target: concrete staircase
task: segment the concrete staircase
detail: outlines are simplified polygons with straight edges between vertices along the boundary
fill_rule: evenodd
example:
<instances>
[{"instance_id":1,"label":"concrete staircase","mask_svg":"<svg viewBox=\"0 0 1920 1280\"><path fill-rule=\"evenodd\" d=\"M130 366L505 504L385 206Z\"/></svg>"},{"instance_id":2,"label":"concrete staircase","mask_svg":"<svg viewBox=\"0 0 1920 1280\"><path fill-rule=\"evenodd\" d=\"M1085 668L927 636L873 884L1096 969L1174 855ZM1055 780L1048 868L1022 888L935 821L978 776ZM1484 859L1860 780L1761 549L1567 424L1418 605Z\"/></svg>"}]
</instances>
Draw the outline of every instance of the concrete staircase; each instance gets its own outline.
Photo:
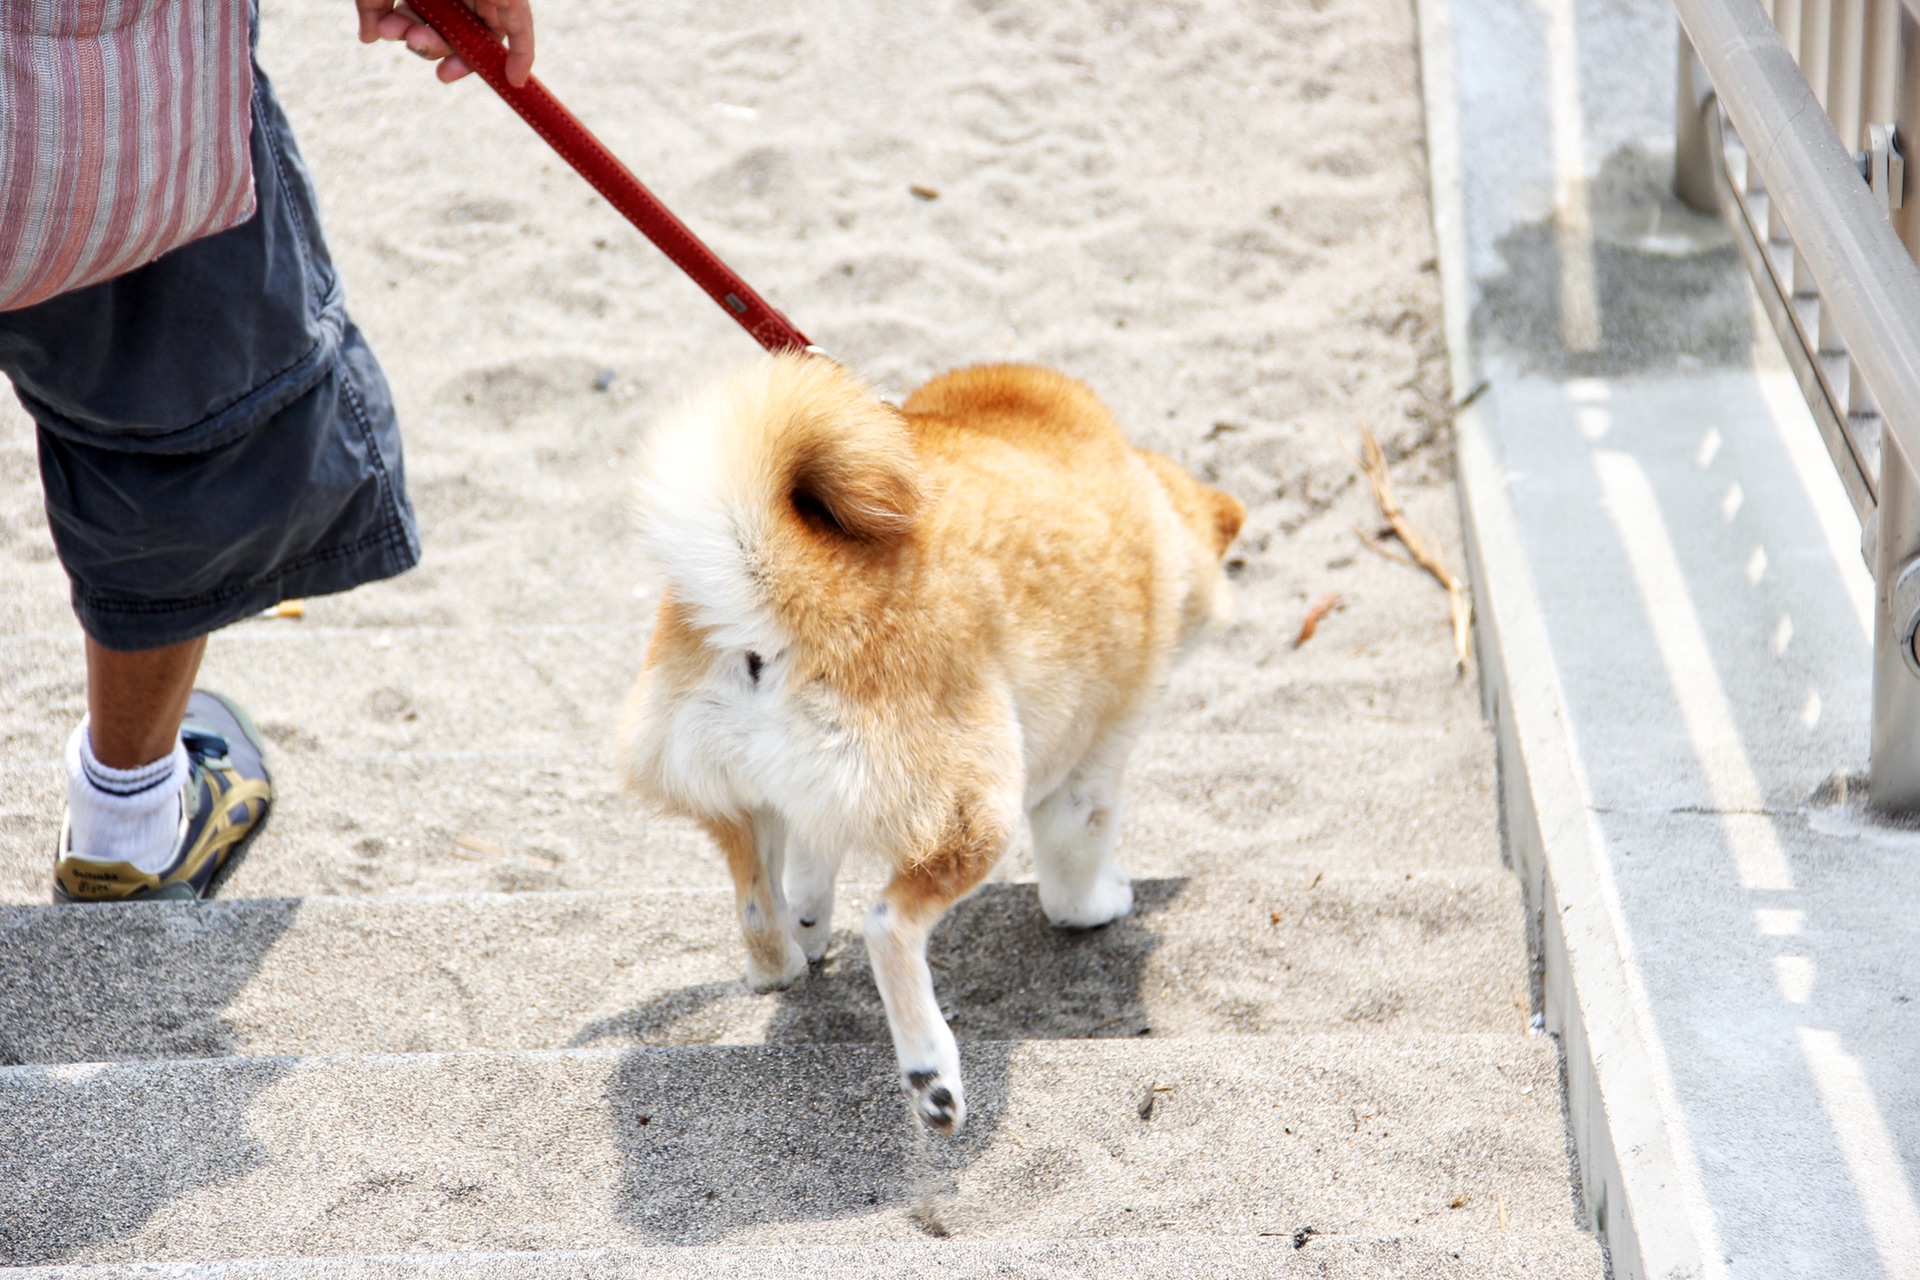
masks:
<instances>
[{"instance_id":1,"label":"concrete staircase","mask_svg":"<svg viewBox=\"0 0 1920 1280\"><path fill-rule=\"evenodd\" d=\"M931 960L960 1042L974 1114L958 1141L930 1140L906 1112L855 922L873 890L853 866L829 961L788 993L749 995L721 866L696 832L641 812L614 784L602 742L643 647L650 605L606 541L581 535L541 555L556 526L618 520L621 470L587 463L557 486L428 423L416 458L438 558L418 574L217 635L204 678L247 703L268 736L282 796L272 824L215 901L195 906L45 907L63 738L81 706L58 566L27 553L6 560L0 695L7 744L0 869L0 1258L23 1280L168 1274L289 1277L842 1275L1597 1277L1605 1261L1577 1217L1555 1040L1529 1034L1529 972L1517 885L1499 860L1492 754L1471 681L1454 678L1440 593L1401 567L1353 548L1368 502L1354 485L1293 530L1254 535L1237 576L1241 619L1178 673L1130 776L1125 855L1140 889L1135 916L1086 935L1047 926L1019 854L939 929ZM1400 463L1413 517L1456 548L1451 489L1420 453ZM1355 602L1298 651L1299 565ZM539 420L557 433L614 433L584 386ZM437 473L515 498L505 517L444 508ZM26 521L32 472L12 466L5 501Z\"/></svg>"},{"instance_id":2,"label":"concrete staircase","mask_svg":"<svg viewBox=\"0 0 1920 1280\"><path fill-rule=\"evenodd\" d=\"M745 342L481 93L434 94L411 58L355 48L339 0L291 0L268 15L266 59L306 140L355 312L394 376L428 558L414 574L215 636L203 682L239 697L264 728L281 793L271 827L211 904L122 908L46 907L64 738L82 710L78 637L45 536L29 424L0 404L0 1264L9 1278L177 1276L301 1278L719 1276L1599 1277L1606 1263L1578 1217L1554 1039L1528 1033L1530 979L1518 887L1500 861L1493 755L1471 678L1454 677L1444 602L1429 581L1355 543L1377 514L1333 440L1364 412L1382 433L1412 518L1461 563L1448 459L1409 11L1373 0L1256 8L1255 40L1224 40L1180 6L1062 12L1057 5L881 6L558 6L542 17L542 70L667 192L721 192L685 210L836 353L903 389L953 360L1008 355L1057 361L1102 390L1132 432L1248 500L1235 570L1240 620L1180 671L1130 773L1123 854L1140 887L1135 916L1087 935L1047 926L1018 855L934 937L935 981L960 1039L972 1116L957 1141L928 1139L906 1112L862 948L852 933L875 873L852 866L828 962L786 994L750 996L718 860L694 830L645 814L614 785L603 742L644 646L652 606L624 543L626 452L670 378L743 358ZM873 65L902 82L874 85L872 183L842 190L848 159L809 120L869 120L835 96ZM760 59L786 77L753 128L713 113L713 84L671 53L711 45L734 94ZM1166 263L1185 240L1204 262L1243 240L1298 289L1258 273L1199 291ZM915 200L882 141L916 134L891 103L926 111L943 201ZM999 117L1093 94L1103 132L999 130ZM784 148L801 158L761 223L733 170ZM1316 174L1282 258L1259 248L1301 164ZM953 101L994 136L950 148L937 130ZM1308 603L1332 591L1348 605L1293 648ZM1194 146L1186 126L1211 110L1229 150ZM377 166L362 155L369 128L396 138ZM879 48L855 76L820 58Z\"/></svg>"},{"instance_id":3,"label":"concrete staircase","mask_svg":"<svg viewBox=\"0 0 1920 1280\"><path fill-rule=\"evenodd\" d=\"M617 794L598 745L639 641L610 642L597 624L561 622L540 630L394 623L395 585L316 604L306 621L249 623L217 638L208 679L249 699L274 739L285 807L218 900L197 906L0 907L0 1255L28 1277L150 1275L154 1264L192 1264L192 1275L297 1277L839 1275L1598 1276L1604 1264L1574 1210L1555 1041L1526 1034L1528 977L1515 884L1496 854L1486 736L1441 647L1419 676L1367 674L1369 642L1427 624L1436 598L1385 591L1398 567L1369 559L1349 566L1350 588L1383 604L1295 654L1283 649L1271 581L1244 573L1244 619L1179 677L1135 773L1128 856L1140 875L1135 916L1099 932L1070 935L1045 924L1019 857L942 925L930 955L961 1046L975 1114L957 1142L929 1139L905 1111L862 946L844 926L825 965L786 994L748 994L722 871L692 833L639 812ZM50 755L64 726L53 710L12 726ZM576 846L543 839L557 802L585 815ZM53 687L59 654L13 667L15 687ZM23 882L45 873L37 830L13 865ZM1430 523L1446 518L1444 487L1414 494ZM842 894L845 927L873 890L856 882ZM445 893L444 886L527 883L557 887Z\"/></svg>"},{"instance_id":4,"label":"concrete staircase","mask_svg":"<svg viewBox=\"0 0 1920 1280\"><path fill-rule=\"evenodd\" d=\"M1339 877L1283 899L1235 881L1146 881L1137 917L1097 935L1048 930L1026 885L996 884L955 913L934 955L961 1037L977 1116L958 1142L928 1140L904 1112L863 958L846 937L825 969L783 997L750 997L740 982L727 900L716 892L551 893L219 902L201 908L5 909L0 934L10 980L0 1004L9 1067L0 1073L0 1255L12 1263L235 1262L213 1274L748 1274L790 1264L798 1245L829 1273L1067 1273L1240 1274L1425 1275L1593 1275L1595 1246L1572 1225L1554 1043L1516 1034L1517 1015L1488 972L1512 975L1511 886L1493 872L1410 881Z\"/></svg>"}]
</instances>

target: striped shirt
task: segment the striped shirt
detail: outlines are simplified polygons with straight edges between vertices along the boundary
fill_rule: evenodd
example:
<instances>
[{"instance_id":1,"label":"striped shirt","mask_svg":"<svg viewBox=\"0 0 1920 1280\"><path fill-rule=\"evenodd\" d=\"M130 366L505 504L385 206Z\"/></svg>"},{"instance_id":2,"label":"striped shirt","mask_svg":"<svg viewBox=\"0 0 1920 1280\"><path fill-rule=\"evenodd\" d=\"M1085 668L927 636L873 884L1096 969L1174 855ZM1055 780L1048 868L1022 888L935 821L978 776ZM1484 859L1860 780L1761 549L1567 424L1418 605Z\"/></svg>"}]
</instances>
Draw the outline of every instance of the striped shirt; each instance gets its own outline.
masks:
<instances>
[{"instance_id":1,"label":"striped shirt","mask_svg":"<svg viewBox=\"0 0 1920 1280\"><path fill-rule=\"evenodd\" d=\"M18 308L135 269L177 246L245 221L255 210L249 144L252 79L246 0L0 0L0 311Z\"/></svg>"}]
</instances>

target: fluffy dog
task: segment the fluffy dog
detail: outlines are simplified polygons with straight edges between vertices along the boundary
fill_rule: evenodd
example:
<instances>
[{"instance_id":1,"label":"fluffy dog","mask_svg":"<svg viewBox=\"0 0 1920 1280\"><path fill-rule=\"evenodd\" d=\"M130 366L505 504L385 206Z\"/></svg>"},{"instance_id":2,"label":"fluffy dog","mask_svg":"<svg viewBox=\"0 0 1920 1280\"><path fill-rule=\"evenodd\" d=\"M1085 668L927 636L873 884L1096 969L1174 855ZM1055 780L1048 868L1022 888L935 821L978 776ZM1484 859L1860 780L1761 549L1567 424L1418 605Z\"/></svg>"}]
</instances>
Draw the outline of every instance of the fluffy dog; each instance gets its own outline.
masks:
<instances>
[{"instance_id":1,"label":"fluffy dog","mask_svg":"<svg viewBox=\"0 0 1920 1280\"><path fill-rule=\"evenodd\" d=\"M906 1090L919 1117L941 1133L957 1132L966 1117L957 1046L937 1004L924 944L941 915L982 881L1028 825L1043 911L1061 927L1096 928L1131 911L1130 877L1115 860L1124 763L1142 721L1176 657L1231 610L1221 559L1245 517L1237 499L1196 482L1169 460L1131 446L1099 400L1084 385L1044 368L1009 365L970 368L931 380L896 410L836 364L818 356L773 356L695 396L653 431L644 445L636 497L642 545L667 582L642 674L627 702L618 736L619 765L630 786L708 830L726 855L754 990L784 989L829 945L835 872L846 853L878 858L893 874L863 928Z\"/></svg>"}]
</instances>

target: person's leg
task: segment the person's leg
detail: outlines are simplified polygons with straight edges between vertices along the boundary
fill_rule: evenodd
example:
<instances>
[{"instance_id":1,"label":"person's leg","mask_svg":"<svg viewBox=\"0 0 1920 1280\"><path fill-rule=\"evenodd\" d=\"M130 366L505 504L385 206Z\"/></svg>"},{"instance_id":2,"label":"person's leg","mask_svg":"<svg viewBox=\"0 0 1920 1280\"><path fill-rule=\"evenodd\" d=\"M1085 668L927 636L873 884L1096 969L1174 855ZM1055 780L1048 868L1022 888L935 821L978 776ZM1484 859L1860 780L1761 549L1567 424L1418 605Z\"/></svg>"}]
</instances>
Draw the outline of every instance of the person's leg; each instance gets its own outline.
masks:
<instances>
[{"instance_id":1,"label":"person's leg","mask_svg":"<svg viewBox=\"0 0 1920 1280\"><path fill-rule=\"evenodd\" d=\"M181 725L207 642L203 637L160 648L127 652L108 649L90 638L86 642L87 692L91 751L100 764L116 770L132 770L150 764L171 753L178 742Z\"/></svg>"},{"instance_id":2,"label":"person's leg","mask_svg":"<svg viewBox=\"0 0 1920 1280\"><path fill-rule=\"evenodd\" d=\"M259 213L236 228L186 245L127 275L0 316L0 368L38 425L40 468L51 530L87 641L89 721L75 730L67 752L69 816L55 861L55 897L62 902L202 896L265 819L272 789L256 728L231 701L191 687L207 634L286 599L338 592L405 571L420 554L390 394L377 362L348 316L325 247L311 183L265 76L257 76L252 151Z\"/></svg>"},{"instance_id":3,"label":"person's leg","mask_svg":"<svg viewBox=\"0 0 1920 1280\"><path fill-rule=\"evenodd\" d=\"M65 863L123 864L143 878L169 870L179 853L179 829L192 766L180 732L205 644L204 637L158 648L128 651L109 649L89 637L86 644L89 716L72 733L66 754L68 815L61 851ZM128 877L123 873L98 888L119 888Z\"/></svg>"},{"instance_id":4,"label":"person's leg","mask_svg":"<svg viewBox=\"0 0 1920 1280\"><path fill-rule=\"evenodd\" d=\"M68 818L63 850L98 863L123 863L145 876L167 870L177 858L184 792L191 778L191 763L180 733L206 641L203 637L160 648L131 651L111 650L88 638L87 649L89 716L72 734L68 747Z\"/></svg>"}]
</instances>

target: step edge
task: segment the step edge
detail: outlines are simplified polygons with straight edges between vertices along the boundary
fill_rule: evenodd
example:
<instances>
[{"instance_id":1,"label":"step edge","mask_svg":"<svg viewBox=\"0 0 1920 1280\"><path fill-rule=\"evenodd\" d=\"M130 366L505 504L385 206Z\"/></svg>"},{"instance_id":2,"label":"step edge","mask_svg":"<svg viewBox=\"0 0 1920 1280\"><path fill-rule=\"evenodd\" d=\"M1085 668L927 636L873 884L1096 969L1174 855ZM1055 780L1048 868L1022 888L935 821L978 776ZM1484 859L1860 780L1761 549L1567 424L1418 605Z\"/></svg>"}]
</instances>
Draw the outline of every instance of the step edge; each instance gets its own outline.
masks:
<instances>
[{"instance_id":1,"label":"step edge","mask_svg":"<svg viewBox=\"0 0 1920 1280\"><path fill-rule=\"evenodd\" d=\"M1144 1245L1171 1252L1200 1248L1237 1247L1253 1252L1298 1250L1289 1233L1253 1234L1145 1233L1113 1236L1009 1236L975 1240L933 1239L832 1243L652 1245L516 1251L494 1250L308 1255L268 1255L197 1261L36 1264L18 1268L0 1267L0 1275L13 1280L48 1280L71 1276L185 1277L274 1273L278 1269L321 1272L344 1265L399 1267L444 1267L523 1263L535 1260L567 1262L613 1262L696 1257L845 1258L856 1255L930 1254L1025 1255L1043 1251L1099 1253L1104 1247L1126 1248ZM1475 1232L1384 1231L1376 1233L1315 1233L1311 1238L1314 1249L1346 1252L1402 1242L1437 1250L1490 1240L1527 1248L1554 1242L1577 1244L1595 1240L1594 1233L1571 1220L1561 1224Z\"/></svg>"},{"instance_id":2,"label":"step edge","mask_svg":"<svg viewBox=\"0 0 1920 1280\"><path fill-rule=\"evenodd\" d=\"M138 1071L194 1067L234 1071L239 1065L316 1069L349 1065L379 1068L440 1062L555 1061L621 1060L637 1054L682 1057L733 1055L892 1055L886 1040L761 1044L705 1044L499 1049L476 1048L426 1051L117 1059L0 1066L0 1089L41 1077L57 1085L78 1083L109 1071ZM1507 1050L1484 1055L1487 1060L1560 1052L1554 1038L1522 1032L1424 1030L1402 1034L1375 1032L1314 1032L1291 1035L1206 1035L1174 1037L1033 1038L1012 1040L974 1039L960 1042L981 1051L1087 1045L1094 1053L1119 1054L1124 1049L1146 1048L1153 1053L1164 1052L1158 1046L1270 1047L1280 1049L1385 1044L1397 1049L1426 1044Z\"/></svg>"},{"instance_id":3,"label":"step edge","mask_svg":"<svg viewBox=\"0 0 1920 1280\"><path fill-rule=\"evenodd\" d=\"M451 890L416 893L328 894L219 898L196 903L115 903L69 904L0 902L0 930L5 930L13 917L38 920L59 912L64 918L116 920L134 911L251 911L315 905L327 910L401 911L416 906L473 903L497 904L530 903L556 906L586 902L614 902L685 898L732 899L733 891L721 877L713 885L665 885L615 889ZM1361 887L1432 886L1491 887L1512 881L1512 872L1497 865L1482 867L1442 867L1413 872L1323 872L1318 883ZM1244 877L1136 876L1135 885L1201 881L1213 887L1274 891L1276 884ZM879 893L884 881L841 881L838 892L849 894ZM1035 878L1023 876L989 883L983 887L1038 888ZM1308 876L1312 864L1301 863L1297 873Z\"/></svg>"}]
</instances>

